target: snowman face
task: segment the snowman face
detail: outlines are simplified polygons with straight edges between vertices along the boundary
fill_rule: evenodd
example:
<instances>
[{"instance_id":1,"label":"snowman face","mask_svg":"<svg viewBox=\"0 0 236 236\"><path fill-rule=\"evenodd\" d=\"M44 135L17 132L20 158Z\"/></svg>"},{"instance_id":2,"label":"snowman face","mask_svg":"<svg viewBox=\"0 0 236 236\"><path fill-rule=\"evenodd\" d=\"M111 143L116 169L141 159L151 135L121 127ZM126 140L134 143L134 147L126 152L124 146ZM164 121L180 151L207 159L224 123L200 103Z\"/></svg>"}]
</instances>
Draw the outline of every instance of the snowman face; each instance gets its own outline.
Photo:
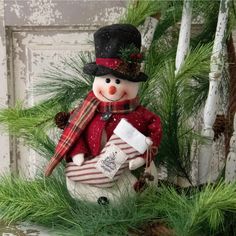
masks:
<instances>
[{"instance_id":1,"label":"snowman face","mask_svg":"<svg viewBox=\"0 0 236 236\"><path fill-rule=\"evenodd\" d=\"M102 76L96 77L95 78L93 84L93 91L95 95L100 101L107 102L112 102L128 100L133 99L136 97L139 89L139 82L132 82L127 80L121 79L110 74Z\"/></svg>"}]
</instances>

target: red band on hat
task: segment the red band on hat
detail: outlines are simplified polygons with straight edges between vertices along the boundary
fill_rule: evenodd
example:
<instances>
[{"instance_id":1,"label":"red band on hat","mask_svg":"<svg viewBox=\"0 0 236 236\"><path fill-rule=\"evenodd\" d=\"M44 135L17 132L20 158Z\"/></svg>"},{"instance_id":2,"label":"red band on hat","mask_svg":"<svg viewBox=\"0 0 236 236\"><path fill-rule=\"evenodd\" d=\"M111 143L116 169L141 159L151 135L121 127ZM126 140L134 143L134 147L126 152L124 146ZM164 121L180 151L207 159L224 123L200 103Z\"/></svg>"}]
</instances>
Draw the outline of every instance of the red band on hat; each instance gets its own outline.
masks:
<instances>
[{"instance_id":1,"label":"red band on hat","mask_svg":"<svg viewBox=\"0 0 236 236\"><path fill-rule=\"evenodd\" d=\"M105 67L107 67L112 69L116 69L122 62L122 60L117 58L96 58L96 63L97 65L101 65Z\"/></svg>"}]
</instances>

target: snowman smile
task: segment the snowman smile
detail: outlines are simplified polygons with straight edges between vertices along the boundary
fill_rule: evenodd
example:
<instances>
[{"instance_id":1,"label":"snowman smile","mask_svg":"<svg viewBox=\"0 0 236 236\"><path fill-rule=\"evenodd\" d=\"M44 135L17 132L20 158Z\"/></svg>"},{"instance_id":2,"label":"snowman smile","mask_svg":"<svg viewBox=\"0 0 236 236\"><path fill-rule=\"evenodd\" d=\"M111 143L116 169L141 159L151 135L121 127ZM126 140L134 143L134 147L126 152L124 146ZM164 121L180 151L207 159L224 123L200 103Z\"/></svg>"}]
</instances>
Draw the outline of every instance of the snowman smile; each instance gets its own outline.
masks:
<instances>
[{"instance_id":1,"label":"snowman smile","mask_svg":"<svg viewBox=\"0 0 236 236\"><path fill-rule=\"evenodd\" d=\"M107 98L105 95L104 96L100 90L100 94L106 99L110 101L115 102L121 100L126 94L126 92L124 92L124 94L118 99L113 99Z\"/></svg>"}]
</instances>

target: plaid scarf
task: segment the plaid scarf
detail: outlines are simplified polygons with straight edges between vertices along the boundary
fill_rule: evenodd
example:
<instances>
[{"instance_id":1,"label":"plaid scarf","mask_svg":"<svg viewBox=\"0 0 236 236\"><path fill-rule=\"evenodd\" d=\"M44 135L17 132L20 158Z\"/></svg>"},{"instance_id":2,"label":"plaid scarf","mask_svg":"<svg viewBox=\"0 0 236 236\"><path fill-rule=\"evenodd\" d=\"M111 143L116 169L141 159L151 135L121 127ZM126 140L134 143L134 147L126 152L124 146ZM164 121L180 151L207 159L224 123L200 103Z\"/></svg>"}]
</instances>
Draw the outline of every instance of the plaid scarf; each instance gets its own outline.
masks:
<instances>
[{"instance_id":1,"label":"plaid scarf","mask_svg":"<svg viewBox=\"0 0 236 236\"><path fill-rule=\"evenodd\" d=\"M139 105L138 98L133 99L124 101L116 102L102 102L97 99L92 91L88 95L84 101L82 105L75 109L69 120L68 124L65 128L56 147L55 153L46 167L45 172L45 176L50 176L54 169L60 162L64 157L72 146L80 136L88 124L93 118L96 111L103 113L107 112L116 113L127 113L133 111Z\"/></svg>"}]
</instances>

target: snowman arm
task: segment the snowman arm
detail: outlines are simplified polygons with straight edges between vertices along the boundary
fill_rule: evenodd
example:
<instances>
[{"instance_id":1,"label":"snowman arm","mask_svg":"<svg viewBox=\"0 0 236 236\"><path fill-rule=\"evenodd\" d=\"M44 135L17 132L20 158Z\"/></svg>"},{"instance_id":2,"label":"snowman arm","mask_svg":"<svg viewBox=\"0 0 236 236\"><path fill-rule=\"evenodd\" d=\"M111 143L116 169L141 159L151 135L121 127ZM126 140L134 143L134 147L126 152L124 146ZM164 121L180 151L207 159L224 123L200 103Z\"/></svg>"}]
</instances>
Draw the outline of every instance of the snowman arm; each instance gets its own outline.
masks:
<instances>
[{"instance_id":1,"label":"snowman arm","mask_svg":"<svg viewBox=\"0 0 236 236\"><path fill-rule=\"evenodd\" d=\"M146 136L151 139L152 143L153 141L152 147L154 147L158 148L160 144L162 135L162 130L160 117L143 107L143 111L144 116L143 116L146 122L147 130ZM146 159L147 155L146 151L142 156L145 160ZM153 156L150 157L153 158Z\"/></svg>"},{"instance_id":2,"label":"snowman arm","mask_svg":"<svg viewBox=\"0 0 236 236\"><path fill-rule=\"evenodd\" d=\"M134 170L142 166L146 163L144 159L145 158L139 157L138 157L134 159L129 162L129 168L130 170Z\"/></svg>"},{"instance_id":3,"label":"snowman arm","mask_svg":"<svg viewBox=\"0 0 236 236\"><path fill-rule=\"evenodd\" d=\"M77 155L78 154L82 154L80 153L87 154L89 153L89 150L86 143L84 138L82 134L80 137L75 143L70 150L68 154L68 156L73 157Z\"/></svg>"},{"instance_id":4,"label":"snowman arm","mask_svg":"<svg viewBox=\"0 0 236 236\"><path fill-rule=\"evenodd\" d=\"M162 134L162 130L160 117L153 113L147 110L146 109L147 125L148 130L147 135L152 140L153 144L153 146L159 147L161 140Z\"/></svg>"}]
</instances>

